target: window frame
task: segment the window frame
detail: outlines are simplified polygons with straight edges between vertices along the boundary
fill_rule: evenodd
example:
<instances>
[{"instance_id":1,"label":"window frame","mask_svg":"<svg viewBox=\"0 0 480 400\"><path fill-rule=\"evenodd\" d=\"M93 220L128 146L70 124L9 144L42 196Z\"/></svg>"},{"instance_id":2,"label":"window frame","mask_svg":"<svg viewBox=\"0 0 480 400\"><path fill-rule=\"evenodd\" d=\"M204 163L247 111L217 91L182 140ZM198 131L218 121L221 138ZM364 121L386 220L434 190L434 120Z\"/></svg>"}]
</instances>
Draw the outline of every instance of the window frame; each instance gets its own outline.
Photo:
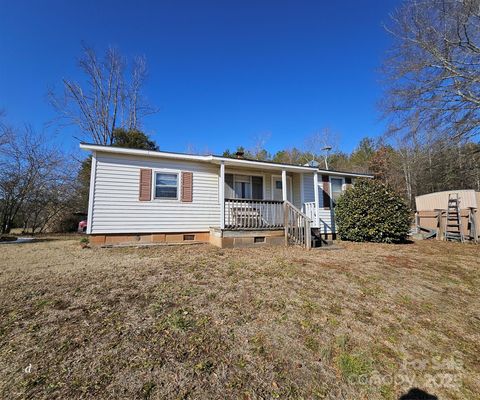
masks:
<instances>
[{"instance_id":1,"label":"window frame","mask_svg":"<svg viewBox=\"0 0 480 400\"><path fill-rule=\"evenodd\" d=\"M237 199L248 200L253 200L252 196L253 192L252 176L251 175L239 174L233 174L233 185L234 185L233 189L235 196L236 196L236 187L237 183L248 183L249 188L249 197L234 197ZM239 179L237 182L237 177L241 177L248 177L248 182L247 181L246 179ZM263 181L262 184L263 186Z\"/></svg>"},{"instance_id":2,"label":"window frame","mask_svg":"<svg viewBox=\"0 0 480 400\"><path fill-rule=\"evenodd\" d=\"M341 193L342 195L345 191L345 177L334 176L330 176L329 178L330 194L329 192L330 198L330 207L334 209L335 203L333 196L333 188L332 179L337 179L342 181L341 189Z\"/></svg>"},{"instance_id":3,"label":"window frame","mask_svg":"<svg viewBox=\"0 0 480 400\"><path fill-rule=\"evenodd\" d=\"M155 201L165 202L166 201L176 202L180 202L181 178L181 171L177 170L165 169L153 169L152 174L153 172L152 183L152 200ZM177 187L176 197L156 197L156 178L157 174L168 174L177 176L177 182L176 189ZM174 187L172 186L165 186L168 187Z\"/></svg>"},{"instance_id":4,"label":"window frame","mask_svg":"<svg viewBox=\"0 0 480 400\"><path fill-rule=\"evenodd\" d=\"M236 177L237 175L244 176L248 176L250 181L250 194L252 197L253 190L252 177L262 177L262 195L263 199L258 199L248 198L242 199L244 198L233 198L239 200L249 200L258 201L269 200L266 197L266 178L265 174L261 173L252 173L249 171L242 172L244 171L232 170L229 169L225 171L225 174L229 174L233 175L233 190L235 195L235 189Z\"/></svg>"}]
</instances>

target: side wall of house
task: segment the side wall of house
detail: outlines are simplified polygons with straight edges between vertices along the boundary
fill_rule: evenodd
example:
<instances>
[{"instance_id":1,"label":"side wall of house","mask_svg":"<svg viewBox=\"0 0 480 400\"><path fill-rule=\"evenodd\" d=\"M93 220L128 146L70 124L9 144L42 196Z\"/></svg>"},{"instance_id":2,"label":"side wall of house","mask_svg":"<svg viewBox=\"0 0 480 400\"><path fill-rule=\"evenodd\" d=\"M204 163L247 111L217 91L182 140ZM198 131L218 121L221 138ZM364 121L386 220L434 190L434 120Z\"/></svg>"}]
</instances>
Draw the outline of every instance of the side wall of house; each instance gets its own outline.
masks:
<instances>
[{"instance_id":1,"label":"side wall of house","mask_svg":"<svg viewBox=\"0 0 480 400\"><path fill-rule=\"evenodd\" d=\"M304 183L304 202L315 202L314 183L314 174L305 174L303 179ZM319 189L319 206L320 208L324 207L324 202L323 187L324 183L322 183L322 177L319 173L318 177L319 185L318 191ZM326 206L329 207L329 205Z\"/></svg>"},{"instance_id":2,"label":"side wall of house","mask_svg":"<svg viewBox=\"0 0 480 400\"><path fill-rule=\"evenodd\" d=\"M320 224L319 228L323 234L328 234L335 233L335 224L334 211L331 207L330 200L331 185L329 181L328 177L324 178L319 173L318 178L319 204L320 211L319 209ZM304 202L315 202L315 197L314 178L313 174L304 174L303 179L303 184Z\"/></svg>"},{"instance_id":3,"label":"side wall of house","mask_svg":"<svg viewBox=\"0 0 480 400\"><path fill-rule=\"evenodd\" d=\"M219 173L219 167L197 162L154 159L138 156L116 155L105 153L97 152L95 185L93 191L93 201L91 213L91 234L163 233L170 232L208 232L210 227L219 225L220 217L220 209L218 189ZM149 201L139 201L140 168L152 169L152 171L177 172L193 172L193 191L192 202L183 202L179 200L153 199ZM181 181L178 186L179 194L181 189Z\"/></svg>"},{"instance_id":4,"label":"side wall of house","mask_svg":"<svg viewBox=\"0 0 480 400\"><path fill-rule=\"evenodd\" d=\"M304 202L313 202L315 201L314 194L314 175L312 174L304 174L303 177L303 183L304 189L303 187L304 195Z\"/></svg>"}]
</instances>

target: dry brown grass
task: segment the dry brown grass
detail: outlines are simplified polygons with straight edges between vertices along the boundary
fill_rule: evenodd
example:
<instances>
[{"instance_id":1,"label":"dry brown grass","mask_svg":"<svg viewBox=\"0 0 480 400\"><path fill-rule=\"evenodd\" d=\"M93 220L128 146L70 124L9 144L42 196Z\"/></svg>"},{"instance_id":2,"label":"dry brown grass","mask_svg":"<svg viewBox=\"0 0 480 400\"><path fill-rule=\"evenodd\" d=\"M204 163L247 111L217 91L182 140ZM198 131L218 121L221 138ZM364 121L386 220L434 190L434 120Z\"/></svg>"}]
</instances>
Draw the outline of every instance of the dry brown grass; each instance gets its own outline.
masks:
<instances>
[{"instance_id":1,"label":"dry brown grass","mask_svg":"<svg viewBox=\"0 0 480 400\"><path fill-rule=\"evenodd\" d=\"M408 245L387 245L339 243L339 249L306 251L290 248L220 250L206 245L175 247L98 249L81 250L78 241L58 239L47 242L0 246L0 398L199 398L212 399L235 398L251 399L268 398L395 399L413 386L420 386L443 399L474 399L480 391L479 365L480 321L479 301L480 265L478 246L433 242L419 242ZM450 387L429 384L427 377L447 373L456 379ZM436 364L437 356L446 361L455 356L457 370ZM418 362L407 370L401 369L405 360ZM406 376L414 380L410 382L399 381ZM31 373L24 371L31 364Z\"/></svg>"}]
</instances>

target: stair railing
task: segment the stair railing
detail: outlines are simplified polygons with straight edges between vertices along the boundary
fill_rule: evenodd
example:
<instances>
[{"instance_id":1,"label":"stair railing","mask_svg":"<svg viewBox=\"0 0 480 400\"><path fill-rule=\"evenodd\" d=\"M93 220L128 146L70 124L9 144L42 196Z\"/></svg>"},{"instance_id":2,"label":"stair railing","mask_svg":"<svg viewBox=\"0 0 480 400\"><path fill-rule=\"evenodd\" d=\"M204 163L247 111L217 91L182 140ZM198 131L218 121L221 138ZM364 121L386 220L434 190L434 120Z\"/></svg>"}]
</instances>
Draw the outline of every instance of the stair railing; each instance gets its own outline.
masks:
<instances>
[{"instance_id":1,"label":"stair railing","mask_svg":"<svg viewBox=\"0 0 480 400\"><path fill-rule=\"evenodd\" d=\"M284 216L285 220L284 224L285 232L285 244L287 245L291 244L298 245L307 249L310 249L312 244L311 231L311 219L288 201L284 201Z\"/></svg>"}]
</instances>

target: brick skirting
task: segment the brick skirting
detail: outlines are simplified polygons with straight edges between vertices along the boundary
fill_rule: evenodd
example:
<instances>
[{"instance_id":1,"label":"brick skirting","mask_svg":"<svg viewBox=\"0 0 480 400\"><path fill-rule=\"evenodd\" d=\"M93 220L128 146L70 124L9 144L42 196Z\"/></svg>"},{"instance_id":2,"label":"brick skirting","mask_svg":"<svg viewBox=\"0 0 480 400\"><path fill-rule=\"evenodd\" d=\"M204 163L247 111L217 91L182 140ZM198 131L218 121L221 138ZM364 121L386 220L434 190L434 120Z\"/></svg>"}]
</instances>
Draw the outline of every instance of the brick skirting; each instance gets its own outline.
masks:
<instances>
[{"instance_id":1,"label":"brick skirting","mask_svg":"<svg viewBox=\"0 0 480 400\"><path fill-rule=\"evenodd\" d=\"M209 232L185 232L183 233L150 233L128 234L94 234L90 235L90 244L96 246L122 244L133 244L137 243L140 244L163 243L209 243Z\"/></svg>"}]
</instances>

